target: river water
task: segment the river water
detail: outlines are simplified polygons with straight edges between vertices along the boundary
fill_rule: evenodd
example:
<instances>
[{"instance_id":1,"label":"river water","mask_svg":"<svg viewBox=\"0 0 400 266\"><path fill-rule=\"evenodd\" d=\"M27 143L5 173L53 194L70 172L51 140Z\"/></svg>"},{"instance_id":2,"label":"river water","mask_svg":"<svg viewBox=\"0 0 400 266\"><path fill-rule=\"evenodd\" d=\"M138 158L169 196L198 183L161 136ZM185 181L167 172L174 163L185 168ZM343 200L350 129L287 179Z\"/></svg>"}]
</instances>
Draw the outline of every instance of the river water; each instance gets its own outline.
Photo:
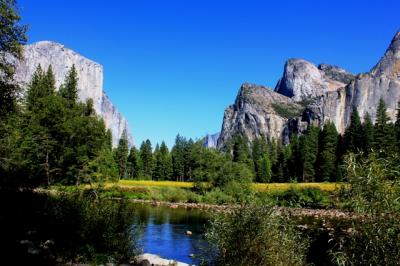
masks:
<instances>
[{"instance_id":1,"label":"river water","mask_svg":"<svg viewBox=\"0 0 400 266\"><path fill-rule=\"evenodd\" d=\"M136 213L134 224L136 225L140 224L136 233L138 244L144 253L156 254L167 259L171 259L191 264L198 265L206 255L207 244L203 235L206 228L208 219L207 215L204 211L196 210L191 210L179 208L175 209L164 207L157 207L146 204L134 204L134 208ZM191 231L192 235L187 235L186 231Z\"/></svg>"}]
</instances>

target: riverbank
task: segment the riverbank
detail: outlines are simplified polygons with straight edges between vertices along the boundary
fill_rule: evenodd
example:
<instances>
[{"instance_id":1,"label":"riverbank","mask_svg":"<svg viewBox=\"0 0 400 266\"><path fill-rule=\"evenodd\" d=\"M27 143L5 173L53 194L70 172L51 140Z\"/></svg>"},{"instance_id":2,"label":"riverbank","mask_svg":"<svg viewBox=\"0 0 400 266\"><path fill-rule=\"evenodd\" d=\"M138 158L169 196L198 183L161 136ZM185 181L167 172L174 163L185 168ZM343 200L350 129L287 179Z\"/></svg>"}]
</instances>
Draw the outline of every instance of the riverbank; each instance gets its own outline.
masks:
<instances>
[{"instance_id":1,"label":"riverbank","mask_svg":"<svg viewBox=\"0 0 400 266\"><path fill-rule=\"evenodd\" d=\"M278 211L291 216L296 216L318 218L341 219L351 220L352 219L360 218L360 215L355 213L347 212L335 209L315 209L299 208L281 207L275 206L274 208ZM229 209L233 208L238 205L220 205L200 203L181 203L158 201L135 199L130 199L127 201L134 203L146 204L151 205L157 207L180 208L189 209L199 209L205 211L215 211L220 212L229 211Z\"/></svg>"}]
</instances>

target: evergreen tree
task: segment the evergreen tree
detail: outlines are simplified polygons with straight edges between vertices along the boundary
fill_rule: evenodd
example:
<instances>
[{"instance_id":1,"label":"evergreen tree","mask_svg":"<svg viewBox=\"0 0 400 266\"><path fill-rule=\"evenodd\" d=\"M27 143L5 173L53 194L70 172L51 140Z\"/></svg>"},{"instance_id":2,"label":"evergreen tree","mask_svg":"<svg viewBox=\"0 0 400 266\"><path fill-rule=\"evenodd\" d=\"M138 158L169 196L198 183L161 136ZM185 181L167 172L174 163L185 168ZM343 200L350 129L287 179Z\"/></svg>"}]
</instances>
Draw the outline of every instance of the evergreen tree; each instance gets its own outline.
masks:
<instances>
[{"instance_id":1,"label":"evergreen tree","mask_svg":"<svg viewBox=\"0 0 400 266\"><path fill-rule=\"evenodd\" d=\"M127 176L127 167L128 157L129 153L127 135L125 130L122 134L115 152L116 161L118 166L119 176L121 178L126 178Z\"/></svg>"},{"instance_id":2,"label":"evergreen tree","mask_svg":"<svg viewBox=\"0 0 400 266\"><path fill-rule=\"evenodd\" d=\"M350 124L348 128L346 129L344 137L345 145L345 149L346 151L350 151L356 153L362 150L363 145L362 140L363 142L363 130L360 118L358 111L356 107L353 107L353 108L350 119Z\"/></svg>"},{"instance_id":3,"label":"evergreen tree","mask_svg":"<svg viewBox=\"0 0 400 266\"><path fill-rule=\"evenodd\" d=\"M153 159L152 146L150 140L147 139L146 141L142 142L140 149L140 156L142 164L143 173L146 178L151 179L152 177L153 170L154 164Z\"/></svg>"},{"instance_id":4,"label":"evergreen tree","mask_svg":"<svg viewBox=\"0 0 400 266\"><path fill-rule=\"evenodd\" d=\"M260 158L259 158L257 163L258 165L258 173L257 171L258 178L258 182L266 183L270 182L272 177L271 162L267 154L265 154Z\"/></svg>"},{"instance_id":5,"label":"evergreen tree","mask_svg":"<svg viewBox=\"0 0 400 266\"><path fill-rule=\"evenodd\" d=\"M76 70L75 65L73 65L67 75L64 83L60 88L59 92L61 96L62 97L68 101L69 105L70 106L71 106L77 102L78 98L78 88L77 90L78 79Z\"/></svg>"},{"instance_id":6,"label":"evergreen tree","mask_svg":"<svg viewBox=\"0 0 400 266\"><path fill-rule=\"evenodd\" d=\"M400 150L399 146L400 148L400 100L398 103L396 119L395 126L396 141L397 145L396 145L398 150L399 148ZM396 151L399 152L399 150Z\"/></svg>"},{"instance_id":7,"label":"evergreen tree","mask_svg":"<svg viewBox=\"0 0 400 266\"><path fill-rule=\"evenodd\" d=\"M249 148L249 141L244 136L240 135L236 135L233 139L232 156L233 163L234 162L246 164L249 168L249 169L253 169L253 165L251 157L250 149Z\"/></svg>"},{"instance_id":8,"label":"evergreen tree","mask_svg":"<svg viewBox=\"0 0 400 266\"><path fill-rule=\"evenodd\" d=\"M173 169L173 174L177 181L184 181L185 171L185 153L186 139L178 134L175 140L175 143L172 149L171 153L172 157Z\"/></svg>"},{"instance_id":9,"label":"evergreen tree","mask_svg":"<svg viewBox=\"0 0 400 266\"><path fill-rule=\"evenodd\" d=\"M270 164L270 161L268 157L268 152L267 143L264 139L260 138L256 138L252 143L252 156L253 162L256 181L257 182L266 182L264 181L270 179L270 176L266 178L267 170L266 172L265 163L267 159L269 164ZM269 173L270 171L272 169L269 169ZM270 165L268 166L271 167Z\"/></svg>"},{"instance_id":10,"label":"evergreen tree","mask_svg":"<svg viewBox=\"0 0 400 266\"><path fill-rule=\"evenodd\" d=\"M362 126L363 137L362 138L362 147L365 154L368 155L371 151L372 150L374 141L373 137L374 131L374 127L370 116L367 112L364 118L364 122Z\"/></svg>"},{"instance_id":11,"label":"evergreen tree","mask_svg":"<svg viewBox=\"0 0 400 266\"><path fill-rule=\"evenodd\" d=\"M18 60L22 59L22 55L23 49L22 45L25 44L27 39L25 34L27 27L19 25L20 18L15 0L2 0L0 3L0 54L1 52L0 61L0 126L5 119L10 113L15 111L17 106L16 104L19 90L19 88L13 81L13 77L15 70L14 60L10 60L10 56ZM0 151L0 158L2 154L5 150Z\"/></svg>"},{"instance_id":12,"label":"evergreen tree","mask_svg":"<svg viewBox=\"0 0 400 266\"><path fill-rule=\"evenodd\" d=\"M307 131L305 135L302 139L303 143L302 142L303 154L302 152L303 171L302 178L304 182L309 182L314 181L315 177L315 170L316 162L318 151L318 146L319 128L312 126L310 126Z\"/></svg>"},{"instance_id":13,"label":"evergreen tree","mask_svg":"<svg viewBox=\"0 0 400 266\"><path fill-rule=\"evenodd\" d=\"M324 127L320 134L320 140L318 158L317 160L318 164L318 172L317 176L319 181L335 181L336 179L337 160L336 155L337 155L338 135L335 125L331 122L326 122Z\"/></svg>"},{"instance_id":14,"label":"evergreen tree","mask_svg":"<svg viewBox=\"0 0 400 266\"><path fill-rule=\"evenodd\" d=\"M383 99L381 98L378 105L377 110L373 136L374 140L374 149L378 152L380 156L386 156L389 150L391 149L394 142L393 135L391 131L391 126L387 123L389 123L390 119L387 113L386 105Z\"/></svg>"},{"instance_id":15,"label":"evergreen tree","mask_svg":"<svg viewBox=\"0 0 400 266\"><path fill-rule=\"evenodd\" d=\"M164 141L163 141L161 145L157 151L157 147L155 153L155 160L156 162L153 176L155 180L170 180L172 171L172 162L171 157L169 153L168 147L166 145Z\"/></svg>"},{"instance_id":16,"label":"evergreen tree","mask_svg":"<svg viewBox=\"0 0 400 266\"><path fill-rule=\"evenodd\" d=\"M142 165L140 155L138 150L134 147L133 146L130 150L130 152L128 158L128 175L130 178L139 179L142 174Z\"/></svg>"}]
</instances>

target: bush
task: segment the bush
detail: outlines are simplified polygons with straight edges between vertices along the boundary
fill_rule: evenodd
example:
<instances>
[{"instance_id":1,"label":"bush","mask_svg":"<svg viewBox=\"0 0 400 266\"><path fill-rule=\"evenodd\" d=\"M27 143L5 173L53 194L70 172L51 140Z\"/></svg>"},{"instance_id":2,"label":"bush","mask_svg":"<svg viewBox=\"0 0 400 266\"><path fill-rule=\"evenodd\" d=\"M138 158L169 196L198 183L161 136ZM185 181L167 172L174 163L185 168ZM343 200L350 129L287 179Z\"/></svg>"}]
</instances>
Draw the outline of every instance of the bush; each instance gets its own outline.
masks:
<instances>
[{"instance_id":1,"label":"bush","mask_svg":"<svg viewBox=\"0 0 400 266\"><path fill-rule=\"evenodd\" d=\"M92 263L97 264L110 262L115 263L126 262L136 251L132 230L133 216L133 210L123 201L113 201L96 197L94 191L87 190L86 194L68 193L58 196L52 196L29 192L0 193L2 200L11 200L13 204L4 208L0 218L4 227L1 230L2 239L1 248L7 256L3 257L3 262L7 260L9 255L12 264L52 265L62 262ZM26 247L19 243L28 243Z\"/></svg>"},{"instance_id":2,"label":"bush","mask_svg":"<svg viewBox=\"0 0 400 266\"><path fill-rule=\"evenodd\" d=\"M345 265L398 265L400 258L400 242L398 241L400 236L400 204L399 200L400 190L400 177L398 172L392 168L390 162L383 159L378 159L373 153L366 159L360 159L356 156L351 154L346 158L347 174L347 178L350 185L344 192L344 200L348 202L348 206L353 210L361 214L364 217L353 221L354 232L342 239L337 248L333 253L334 259L338 264Z\"/></svg>"},{"instance_id":3,"label":"bush","mask_svg":"<svg viewBox=\"0 0 400 266\"><path fill-rule=\"evenodd\" d=\"M318 208L326 208L330 206L331 202L329 194L325 191L318 188L298 188L290 187L288 190L271 195L275 198L278 205L290 207Z\"/></svg>"},{"instance_id":4,"label":"bush","mask_svg":"<svg viewBox=\"0 0 400 266\"><path fill-rule=\"evenodd\" d=\"M307 244L295 230L294 226L289 219L279 214L270 207L265 205L244 205L234 209L230 212L215 216L211 223L211 227L206 231L206 237L215 253L212 254L213 262L217 265L233 265L237 266L244 265L305 265L305 256Z\"/></svg>"}]
</instances>

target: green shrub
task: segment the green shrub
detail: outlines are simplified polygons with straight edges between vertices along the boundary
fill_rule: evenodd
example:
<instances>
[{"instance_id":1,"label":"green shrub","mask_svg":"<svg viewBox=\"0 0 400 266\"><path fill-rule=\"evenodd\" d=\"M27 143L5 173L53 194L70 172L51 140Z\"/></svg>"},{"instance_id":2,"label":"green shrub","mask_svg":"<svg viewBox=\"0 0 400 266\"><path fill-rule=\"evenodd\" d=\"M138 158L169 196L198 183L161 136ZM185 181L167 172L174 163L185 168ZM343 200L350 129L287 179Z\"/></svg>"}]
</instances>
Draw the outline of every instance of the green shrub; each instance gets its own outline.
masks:
<instances>
[{"instance_id":1,"label":"green shrub","mask_svg":"<svg viewBox=\"0 0 400 266\"><path fill-rule=\"evenodd\" d=\"M215 216L211 223L211 227L206 231L206 237L215 253L212 254L213 263L217 265L236 265L234 266L249 265L305 265L305 256L307 244L296 231L294 226L289 219L279 214L270 207L265 205L244 205L234 209L230 212L221 214Z\"/></svg>"},{"instance_id":2,"label":"green shrub","mask_svg":"<svg viewBox=\"0 0 400 266\"><path fill-rule=\"evenodd\" d=\"M342 238L336 249L332 252L334 261L341 265L398 265L400 258L400 202L399 198L400 192L400 179L399 172L387 161L383 159L378 159L373 153L366 159L360 159L356 156L351 154L346 159L348 186L343 193L348 206L354 211L362 214L362 218L353 221L352 227L354 228L353 232L346 237Z\"/></svg>"},{"instance_id":3,"label":"green shrub","mask_svg":"<svg viewBox=\"0 0 400 266\"><path fill-rule=\"evenodd\" d=\"M277 204L282 206L293 207L318 208L326 208L330 206L331 202L329 193L318 188L295 188L291 187L291 188L285 191L276 193L271 196L275 198Z\"/></svg>"}]
</instances>

